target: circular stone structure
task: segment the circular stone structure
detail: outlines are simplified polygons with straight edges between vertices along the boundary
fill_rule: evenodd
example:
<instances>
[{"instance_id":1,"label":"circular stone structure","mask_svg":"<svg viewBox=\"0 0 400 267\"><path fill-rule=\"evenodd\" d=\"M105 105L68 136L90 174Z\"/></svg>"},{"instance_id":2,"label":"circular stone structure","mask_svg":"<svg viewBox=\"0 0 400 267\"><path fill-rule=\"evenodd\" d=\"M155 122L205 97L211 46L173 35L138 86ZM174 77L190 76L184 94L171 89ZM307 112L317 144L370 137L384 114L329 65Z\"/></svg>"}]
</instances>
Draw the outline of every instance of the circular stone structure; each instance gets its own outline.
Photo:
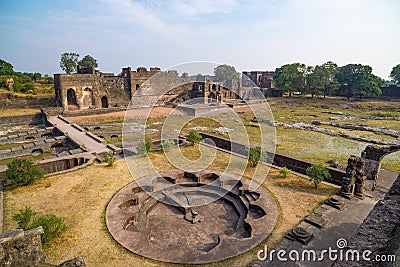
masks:
<instances>
[{"instance_id":1,"label":"circular stone structure","mask_svg":"<svg viewBox=\"0 0 400 267\"><path fill-rule=\"evenodd\" d=\"M186 172L177 170L155 174L140 178L140 183L132 182L119 191L110 201L106 210L106 222L108 230L116 241L129 250L139 255L164 262L194 264L214 262L232 257L247 251L261 243L270 233L277 222L278 209L274 200L261 186L254 191L248 190L250 181L237 175L209 170L197 172Z\"/></svg>"}]
</instances>

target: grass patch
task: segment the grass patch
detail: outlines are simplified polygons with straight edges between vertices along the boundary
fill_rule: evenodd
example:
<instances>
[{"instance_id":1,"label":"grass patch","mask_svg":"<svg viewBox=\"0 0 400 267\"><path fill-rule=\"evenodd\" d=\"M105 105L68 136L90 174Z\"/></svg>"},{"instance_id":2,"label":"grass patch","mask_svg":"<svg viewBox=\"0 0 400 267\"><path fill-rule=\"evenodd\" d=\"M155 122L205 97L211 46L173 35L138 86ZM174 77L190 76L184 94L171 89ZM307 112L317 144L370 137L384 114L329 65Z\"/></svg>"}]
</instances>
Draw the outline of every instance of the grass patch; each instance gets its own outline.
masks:
<instances>
[{"instance_id":1,"label":"grass patch","mask_svg":"<svg viewBox=\"0 0 400 267\"><path fill-rule=\"evenodd\" d=\"M369 115L375 116L379 117L390 118L400 117L400 113L394 112L370 112Z\"/></svg>"}]
</instances>

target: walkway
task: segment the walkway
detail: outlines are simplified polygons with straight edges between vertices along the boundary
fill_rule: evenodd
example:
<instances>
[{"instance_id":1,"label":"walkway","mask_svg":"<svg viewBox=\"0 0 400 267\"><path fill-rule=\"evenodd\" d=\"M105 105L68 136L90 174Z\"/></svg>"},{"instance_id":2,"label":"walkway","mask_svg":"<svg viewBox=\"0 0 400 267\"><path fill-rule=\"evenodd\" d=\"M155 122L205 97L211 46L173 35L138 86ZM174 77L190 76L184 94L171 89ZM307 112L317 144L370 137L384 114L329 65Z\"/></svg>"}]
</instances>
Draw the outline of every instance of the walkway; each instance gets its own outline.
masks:
<instances>
[{"instance_id":1,"label":"walkway","mask_svg":"<svg viewBox=\"0 0 400 267\"><path fill-rule=\"evenodd\" d=\"M349 243L353 235L357 232L358 228L374 207L378 200L383 198L384 194L388 191L400 173L396 172L381 170L377 182L377 192L373 192L367 191L363 200L356 198L349 200L335 195L335 198L345 201L347 207L341 211L325 204L314 212L330 222L323 228L318 228L303 221L298 226L305 228L309 232L315 235L306 246L296 241L291 241L284 239L275 249L276 251L285 250L286 254L283 256L289 261L284 262L277 259L277 253L275 253L272 262L262 261L256 261L249 265L253 267L266 266L281 267L279 266L292 267L323 267L330 266L335 262L329 260L327 253L322 261L290 261L288 253L293 250L299 251L300 257L303 250L313 250L317 252L317 258L321 251L330 247L337 250L337 243L338 239L343 238Z\"/></svg>"},{"instance_id":2,"label":"walkway","mask_svg":"<svg viewBox=\"0 0 400 267\"><path fill-rule=\"evenodd\" d=\"M47 119L55 127L64 133L64 135L69 136L73 140L79 144L85 146L88 152L98 154L111 151L106 145L102 143L100 138L87 132L83 129L76 125L74 125L69 122L65 118L58 116L52 116Z\"/></svg>"}]
</instances>

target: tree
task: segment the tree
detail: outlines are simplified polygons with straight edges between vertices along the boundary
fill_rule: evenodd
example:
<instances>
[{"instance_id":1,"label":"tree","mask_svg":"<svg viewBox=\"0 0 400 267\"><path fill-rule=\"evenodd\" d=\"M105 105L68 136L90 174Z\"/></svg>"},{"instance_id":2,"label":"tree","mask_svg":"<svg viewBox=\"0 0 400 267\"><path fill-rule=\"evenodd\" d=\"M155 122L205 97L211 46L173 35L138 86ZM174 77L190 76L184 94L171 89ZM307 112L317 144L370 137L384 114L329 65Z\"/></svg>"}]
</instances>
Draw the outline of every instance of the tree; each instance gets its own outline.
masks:
<instances>
[{"instance_id":1,"label":"tree","mask_svg":"<svg viewBox=\"0 0 400 267\"><path fill-rule=\"evenodd\" d=\"M394 67L393 68L391 72L389 77L397 83L400 84L400 64L399 64Z\"/></svg>"},{"instance_id":2,"label":"tree","mask_svg":"<svg viewBox=\"0 0 400 267\"><path fill-rule=\"evenodd\" d=\"M30 159L23 159L17 157L10 162L7 166L8 168L6 172L7 180L9 181L3 181L3 184L10 182L9 186L24 186L32 183L34 179L42 178L44 176L45 172L41 166L35 165L33 163Z\"/></svg>"},{"instance_id":3,"label":"tree","mask_svg":"<svg viewBox=\"0 0 400 267\"><path fill-rule=\"evenodd\" d=\"M361 99L362 96L375 96L381 94L380 86L382 86L384 82L381 78L372 74L372 69L369 65L353 64L349 64L339 68L336 77L340 85L339 92L346 95L348 100L352 96L357 96Z\"/></svg>"},{"instance_id":4,"label":"tree","mask_svg":"<svg viewBox=\"0 0 400 267\"><path fill-rule=\"evenodd\" d=\"M316 164L309 167L306 170L307 175L310 177L310 181L313 181L314 185L316 189L318 188L318 184L324 180L330 177L330 173L329 172L326 168L321 165Z\"/></svg>"},{"instance_id":5,"label":"tree","mask_svg":"<svg viewBox=\"0 0 400 267\"><path fill-rule=\"evenodd\" d=\"M334 77L337 66L334 62L328 61L330 62L325 63L320 66L318 65L314 67L307 67L306 86L307 90L314 98L314 95L323 93L324 97L328 94L335 89L335 81Z\"/></svg>"},{"instance_id":6,"label":"tree","mask_svg":"<svg viewBox=\"0 0 400 267\"><path fill-rule=\"evenodd\" d=\"M97 60L92 57L93 56L87 55L86 54L78 63L78 65L86 68L93 67L95 70L98 66Z\"/></svg>"},{"instance_id":7,"label":"tree","mask_svg":"<svg viewBox=\"0 0 400 267\"><path fill-rule=\"evenodd\" d=\"M112 166L115 161L115 157L113 153L111 152L107 152L104 157L105 161L107 164L107 166Z\"/></svg>"},{"instance_id":8,"label":"tree","mask_svg":"<svg viewBox=\"0 0 400 267\"><path fill-rule=\"evenodd\" d=\"M217 80L223 82L228 80L232 80L236 81L240 79L240 73L238 73L234 67L229 65L223 64L225 65L220 65L215 68L214 69L214 75L215 75Z\"/></svg>"},{"instance_id":9,"label":"tree","mask_svg":"<svg viewBox=\"0 0 400 267\"><path fill-rule=\"evenodd\" d=\"M79 54L75 53L68 52L61 54L60 64L60 68L63 70L68 74L70 74L76 70L78 63Z\"/></svg>"},{"instance_id":10,"label":"tree","mask_svg":"<svg viewBox=\"0 0 400 267\"><path fill-rule=\"evenodd\" d=\"M1 59L0 60L0 75L13 75L15 74L13 69L13 65L12 64Z\"/></svg>"},{"instance_id":11,"label":"tree","mask_svg":"<svg viewBox=\"0 0 400 267\"><path fill-rule=\"evenodd\" d=\"M186 72L185 72L181 74L181 78L188 78L189 76L190 75Z\"/></svg>"},{"instance_id":12,"label":"tree","mask_svg":"<svg viewBox=\"0 0 400 267\"><path fill-rule=\"evenodd\" d=\"M289 92L289 97L291 96L293 91L303 91L305 86L306 73L307 69L305 65L300 63L293 63L291 64L287 64L275 70L274 82L276 87L284 91L285 92Z\"/></svg>"},{"instance_id":13,"label":"tree","mask_svg":"<svg viewBox=\"0 0 400 267\"><path fill-rule=\"evenodd\" d=\"M33 74L33 77L32 77L35 82L39 79L41 78L41 73L36 72L36 73Z\"/></svg>"},{"instance_id":14,"label":"tree","mask_svg":"<svg viewBox=\"0 0 400 267\"><path fill-rule=\"evenodd\" d=\"M250 148L248 150L248 166L252 167L256 167L260 161L264 161L266 157L266 155L264 151L262 151L261 147L257 146L258 147Z\"/></svg>"},{"instance_id":15,"label":"tree","mask_svg":"<svg viewBox=\"0 0 400 267\"><path fill-rule=\"evenodd\" d=\"M147 68L145 67L138 67L137 70L137 72L147 72Z\"/></svg>"},{"instance_id":16,"label":"tree","mask_svg":"<svg viewBox=\"0 0 400 267\"><path fill-rule=\"evenodd\" d=\"M140 142L137 146L138 155L139 154L144 156L153 151L153 144L150 138L145 138L145 140Z\"/></svg>"},{"instance_id":17,"label":"tree","mask_svg":"<svg viewBox=\"0 0 400 267\"><path fill-rule=\"evenodd\" d=\"M285 167L283 167L279 172L282 176L284 178L288 177L291 173L291 170L289 168Z\"/></svg>"},{"instance_id":18,"label":"tree","mask_svg":"<svg viewBox=\"0 0 400 267\"><path fill-rule=\"evenodd\" d=\"M189 145L194 145L196 143L200 143L202 141L203 137L195 130L191 130L189 133L188 137L185 139L188 141Z\"/></svg>"},{"instance_id":19,"label":"tree","mask_svg":"<svg viewBox=\"0 0 400 267\"><path fill-rule=\"evenodd\" d=\"M160 145L160 148L164 151L168 151L173 147L175 146L175 142L172 140L167 140L163 141Z\"/></svg>"}]
</instances>

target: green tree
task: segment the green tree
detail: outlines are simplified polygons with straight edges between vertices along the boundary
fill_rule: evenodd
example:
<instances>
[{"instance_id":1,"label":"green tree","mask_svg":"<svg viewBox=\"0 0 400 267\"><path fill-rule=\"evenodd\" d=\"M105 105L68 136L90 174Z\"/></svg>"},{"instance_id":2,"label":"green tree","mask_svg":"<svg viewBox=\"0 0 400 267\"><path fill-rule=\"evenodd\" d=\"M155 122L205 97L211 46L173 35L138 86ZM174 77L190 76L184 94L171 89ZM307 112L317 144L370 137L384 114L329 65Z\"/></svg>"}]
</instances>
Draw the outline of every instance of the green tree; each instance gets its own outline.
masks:
<instances>
[{"instance_id":1,"label":"green tree","mask_svg":"<svg viewBox=\"0 0 400 267\"><path fill-rule=\"evenodd\" d=\"M7 62L4 60L0 59L0 75L14 75L13 65L11 63Z\"/></svg>"},{"instance_id":2,"label":"green tree","mask_svg":"<svg viewBox=\"0 0 400 267\"><path fill-rule=\"evenodd\" d=\"M145 67L139 67L135 70L138 72L147 72L147 68Z\"/></svg>"},{"instance_id":3,"label":"green tree","mask_svg":"<svg viewBox=\"0 0 400 267\"><path fill-rule=\"evenodd\" d=\"M98 66L98 64L96 59L89 55L85 55L78 63L78 65L86 68L93 67L95 70Z\"/></svg>"},{"instance_id":4,"label":"green tree","mask_svg":"<svg viewBox=\"0 0 400 267\"><path fill-rule=\"evenodd\" d=\"M189 76L190 75L186 72L185 72L181 74L181 78L188 78Z\"/></svg>"},{"instance_id":5,"label":"green tree","mask_svg":"<svg viewBox=\"0 0 400 267\"><path fill-rule=\"evenodd\" d=\"M61 55L60 64L60 68L66 72L68 74L72 74L70 73L75 72L77 67L78 63L79 54L71 52L66 52Z\"/></svg>"},{"instance_id":6,"label":"green tree","mask_svg":"<svg viewBox=\"0 0 400 267\"><path fill-rule=\"evenodd\" d=\"M189 134L186 139L188 141L189 145L194 145L196 143L200 143L202 141L203 137L195 130L191 130L189 133Z\"/></svg>"},{"instance_id":7,"label":"green tree","mask_svg":"<svg viewBox=\"0 0 400 267\"><path fill-rule=\"evenodd\" d=\"M283 178L287 178L291 173L292 171L288 168L287 167L283 167L279 172L282 176Z\"/></svg>"},{"instance_id":8,"label":"green tree","mask_svg":"<svg viewBox=\"0 0 400 267\"><path fill-rule=\"evenodd\" d=\"M305 83L307 68L304 64L298 63L293 63L291 64L287 64L275 70L274 82L276 87L284 91L289 93L289 98L294 91L303 91L305 87Z\"/></svg>"},{"instance_id":9,"label":"green tree","mask_svg":"<svg viewBox=\"0 0 400 267\"><path fill-rule=\"evenodd\" d=\"M397 83L400 84L400 64L399 64L394 67L393 68L391 72L389 77Z\"/></svg>"},{"instance_id":10,"label":"green tree","mask_svg":"<svg viewBox=\"0 0 400 267\"><path fill-rule=\"evenodd\" d=\"M40 75L42 74L37 72L33 74L33 77L32 77L35 82L37 82L37 80L41 78L42 75Z\"/></svg>"},{"instance_id":11,"label":"green tree","mask_svg":"<svg viewBox=\"0 0 400 267\"><path fill-rule=\"evenodd\" d=\"M215 75L217 80L223 82L228 80L232 80L236 81L240 79L240 73L237 72L234 66L232 66L224 64L225 65L220 65L215 68L214 69L214 75Z\"/></svg>"},{"instance_id":12,"label":"green tree","mask_svg":"<svg viewBox=\"0 0 400 267\"><path fill-rule=\"evenodd\" d=\"M330 177L330 173L329 172L324 166L316 164L309 167L306 170L307 175L310 177L310 181L314 181L313 182L316 189L318 188L318 184L324 180Z\"/></svg>"},{"instance_id":13,"label":"green tree","mask_svg":"<svg viewBox=\"0 0 400 267\"><path fill-rule=\"evenodd\" d=\"M376 96L381 94L380 86L382 86L384 82L381 78L372 74L372 69L369 65L355 64L349 64L339 68L336 75L337 80L340 84L339 91L342 94L346 95L348 99L353 96L357 96L361 99L362 96Z\"/></svg>"},{"instance_id":14,"label":"green tree","mask_svg":"<svg viewBox=\"0 0 400 267\"><path fill-rule=\"evenodd\" d=\"M145 140L140 142L137 146L137 148L138 154L143 155L143 156L148 154L149 152L150 154L153 150L153 144L150 138L145 138Z\"/></svg>"},{"instance_id":15,"label":"green tree","mask_svg":"<svg viewBox=\"0 0 400 267\"><path fill-rule=\"evenodd\" d=\"M107 152L105 155L105 162L106 162L108 166L112 166L113 165L115 161L115 157L113 153L111 152Z\"/></svg>"},{"instance_id":16,"label":"green tree","mask_svg":"<svg viewBox=\"0 0 400 267\"><path fill-rule=\"evenodd\" d=\"M173 140L165 140L160 144L160 148L164 151L169 151L173 146L174 148L175 142Z\"/></svg>"},{"instance_id":17,"label":"green tree","mask_svg":"<svg viewBox=\"0 0 400 267\"><path fill-rule=\"evenodd\" d=\"M44 169L40 166L33 164L32 160L19 158L17 157L10 162L7 166L8 168L6 172L7 180L9 181L3 181L3 184L10 182L9 186L24 186L29 184L33 182L33 180L43 177L45 173Z\"/></svg>"},{"instance_id":18,"label":"green tree","mask_svg":"<svg viewBox=\"0 0 400 267\"><path fill-rule=\"evenodd\" d=\"M260 161L264 161L266 157L266 155L264 151L262 151L261 147L257 146L258 147L250 148L248 150L248 166L252 167L256 167Z\"/></svg>"}]
</instances>

